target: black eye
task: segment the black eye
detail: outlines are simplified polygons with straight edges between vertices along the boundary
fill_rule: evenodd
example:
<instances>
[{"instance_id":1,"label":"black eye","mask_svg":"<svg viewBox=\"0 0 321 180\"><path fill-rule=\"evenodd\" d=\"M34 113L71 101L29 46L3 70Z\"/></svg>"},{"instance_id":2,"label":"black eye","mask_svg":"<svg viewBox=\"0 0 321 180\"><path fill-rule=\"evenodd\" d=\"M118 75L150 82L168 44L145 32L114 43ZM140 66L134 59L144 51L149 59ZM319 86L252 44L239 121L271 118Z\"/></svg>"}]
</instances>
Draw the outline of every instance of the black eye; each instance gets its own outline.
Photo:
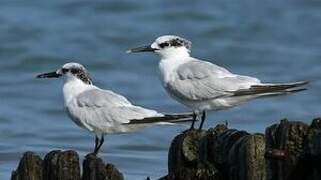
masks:
<instances>
[{"instance_id":1,"label":"black eye","mask_svg":"<svg viewBox=\"0 0 321 180\"><path fill-rule=\"evenodd\" d=\"M62 68L62 71L64 74L68 72L69 70L65 68Z\"/></svg>"},{"instance_id":2,"label":"black eye","mask_svg":"<svg viewBox=\"0 0 321 180\"><path fill-rule=\"evenodd\" d=\"M165 42L158 45L162 48L167 47L171 44L167 43L169 42Z\"/></svg>"}]
</instances>

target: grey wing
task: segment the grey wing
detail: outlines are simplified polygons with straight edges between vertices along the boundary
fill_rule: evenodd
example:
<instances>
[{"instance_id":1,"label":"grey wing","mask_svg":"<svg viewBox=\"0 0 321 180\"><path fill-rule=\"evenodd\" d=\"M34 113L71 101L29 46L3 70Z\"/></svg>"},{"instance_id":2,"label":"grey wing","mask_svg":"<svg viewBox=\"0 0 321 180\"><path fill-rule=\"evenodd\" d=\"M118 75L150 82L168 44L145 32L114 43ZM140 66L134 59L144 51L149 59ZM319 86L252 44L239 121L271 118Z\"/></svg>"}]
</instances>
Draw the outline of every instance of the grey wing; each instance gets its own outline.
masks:
<instances>
[{"instance_id":1,"label":"grey wing","mask_svg":"<svg viewBox=\"0 0 321 180\"><path fill-rule=\"evenodd\" d=\"M122 106L118 107L115 107L111 109L112 113L109 113L114 120L121 123L128 123L132 120L140 120L149 117L160 117L164 116L163 114L159 113L156 111L152 110L137 106Z\"/></svg>"},{"instance_id":2,"label":"grey wing","mask_svg":"<svg viewBox=\"0 0 321 180\"><path fill-rule=\"evenodd\" d=\"M258 79L246 76L236 75L231 73L227 70L223 68L213 64L205 61L193 60L178 67L176 77L174 80L169 82L166 86L168 91L177 97L181 99L193 100L197 101L202 100L208 100L233 95L233 91L234 92L241 89L246 89L256 84L260 84L260 81Z\"/></svg>"},{"instance_id":3,"label":"grey wing","mask_svg":"<svg viewBox=\"0 0 321 180\"><path fill-rule=\"evenodd\" d=\"M87 119L95 119L95 121L100 123L100 124L108 122L111 123L129 123L130 120L135 119L142 119L146 117L159 116L163 115L153 110L146 109L142 107L132 105L126 98L111 91L104 90L98 89L94 89L81 93L77 98L78 113L83 113L83 117Z\"/></svg>"},{"instance_id":4,"label":"grey wing","mask_svg":"<svg viewBox=\"0 0 321 180\"><path fill-rule=\"evenodd\" d=\"M77 102L80 107L86 106L89 107L101 107L105 106L106 107L111 106L130 105L132 104L125 98L125 97L108 90L96 89L91 89L93 90L89 90L82 93L77 96Z\"/></svg>"}]
</instances>

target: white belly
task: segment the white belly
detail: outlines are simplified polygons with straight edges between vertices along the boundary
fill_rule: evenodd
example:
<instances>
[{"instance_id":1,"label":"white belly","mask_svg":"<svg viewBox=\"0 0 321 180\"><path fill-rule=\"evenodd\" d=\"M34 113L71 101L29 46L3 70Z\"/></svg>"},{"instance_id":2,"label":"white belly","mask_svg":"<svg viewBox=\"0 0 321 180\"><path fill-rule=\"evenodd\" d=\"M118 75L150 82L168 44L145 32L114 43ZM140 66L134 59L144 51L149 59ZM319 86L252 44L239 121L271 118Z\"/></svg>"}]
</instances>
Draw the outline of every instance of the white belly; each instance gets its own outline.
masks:
<instances>
[{"instance_id":1,"label":"white belly","mask_svg":"<svg viewBox=\"0 0 321 180\"><path fill-rule=\"evenodd\" d=\"M217 111L225 109L232 107L231 104L230 104L223 99L214 99L216 100L200 101L191 101L181 100L180 102L186 106L194 110L201 111Z\"/></svg>"},{"instance_id":2,"label":"white belly","mask_svg":"<svg viewBox=\"0 0 321 180\"><path fill-rule=\"evenodd\" d=\"M203 111L216 111L228 109L239 105L244 103L250 100L256 98L252 96L243 96L241 97L231 97L219 98L211 100L201 101L188 101L180 100L182 104L194 110Z\"/></svg>"}]
</instances>

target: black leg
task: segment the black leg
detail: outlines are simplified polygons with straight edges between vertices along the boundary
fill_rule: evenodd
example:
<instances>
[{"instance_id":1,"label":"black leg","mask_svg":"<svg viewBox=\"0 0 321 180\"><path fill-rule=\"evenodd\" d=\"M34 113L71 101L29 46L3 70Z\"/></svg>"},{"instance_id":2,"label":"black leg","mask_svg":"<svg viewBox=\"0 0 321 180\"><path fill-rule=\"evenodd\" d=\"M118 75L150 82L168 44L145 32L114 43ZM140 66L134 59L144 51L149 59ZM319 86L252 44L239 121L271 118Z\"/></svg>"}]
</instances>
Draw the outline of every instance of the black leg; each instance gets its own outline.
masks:
<instances>
[{"instance_id":1,"label":"black leg","mask_svg":"<svg viewBox=\"0 0 321 180\"><path fill-rule=\"evenodd\" d=\"M95 139L95 143L94 152L92 153L95 153L98 146L99 140L99 139L96 134Z\"/></svg>"},{"instance_id":2,"label":"black leg","mask_svg":"<svg viewBox=\"0 0 321 180\"><path fill-rule=\"evenodd\" d=\"M206 113L204 110L202 113L201 122L199 128L199 130L202 130L203 125L206 118Z\"/></svg>"},{"instance_id":3,"label":"black leg","mask_svg":"<svg viewBox=\"0 0 321 180\"><path fill-rule=\"evenodd\" d=\"M193 118L192 123L190 129L191 130L195 129L194 128L194 126L197 116L196 112L194 110L193 114Z\"/></svg>"},{"instance_id":4,"label":"black leg","mask_svg":"<svg viewBox=\"0 0 321 180\"><path fill-rule=\"evenodd\" d=\"M99 144L98 143L97 148L95 148L94 154L97 155L99 151L99 150L103 144L104 142L104 137L102 134Z\"/></svg>"}]
</instances>

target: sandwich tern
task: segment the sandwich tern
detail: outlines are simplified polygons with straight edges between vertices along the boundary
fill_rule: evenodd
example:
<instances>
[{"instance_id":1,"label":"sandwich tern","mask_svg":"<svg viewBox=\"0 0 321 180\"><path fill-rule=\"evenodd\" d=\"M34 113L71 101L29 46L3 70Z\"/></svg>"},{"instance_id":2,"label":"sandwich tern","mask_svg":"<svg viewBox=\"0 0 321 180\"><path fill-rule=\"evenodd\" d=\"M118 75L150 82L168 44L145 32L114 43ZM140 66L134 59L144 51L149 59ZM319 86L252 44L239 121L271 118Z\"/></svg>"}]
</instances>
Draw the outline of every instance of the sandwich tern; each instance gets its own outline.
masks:
<instances>
[{"instance_id":1,"label":"sandwich tern","mask_svg":"<svg viewBox=\"0 0 321 180\"><path fill-rule=\"evenodd\" d=\"M127 53L149 52L153 52L160 56L159 68L160 72L160 78L162 85L170 96L179 102L192 109L197 116L197 117L202 119L199 128L201 130L206 116L206 111L216 111L230 108L250 100L262 97L270 96L283 95L305 90L306 89L299 86L307 85L308 81L301 81L286 83L264 83L254 77L245 76L232 73L226 69L206 61L191 57L191 48L192 43L188 40L178 36L172 35L165 35L159 37L150 45L129 49ZM194 120L190 128L194 128Z\"/></svg>"},{"instance_id":2,"label":"sandwich tern","mask_svg":"<svg viewBox=\"0 0 321 180\"><path fill-rule=\"evenodd\" d=\"M153 110L134 105L125 98L125 97L108 90L101 89L94 85L93 84L88 72L82 64L74 63L66 63L59 69L53 72L40 74L35 77L40 78L59 78L63 79L63 95L65 108L69 116L77 125L94 133L95 135L95 145L93 153L96 155L104 142L104 134L128 133L154 124L170 124L178 122L192 121L192 113L163 114Z\"/></svg>"}]
</instances>

